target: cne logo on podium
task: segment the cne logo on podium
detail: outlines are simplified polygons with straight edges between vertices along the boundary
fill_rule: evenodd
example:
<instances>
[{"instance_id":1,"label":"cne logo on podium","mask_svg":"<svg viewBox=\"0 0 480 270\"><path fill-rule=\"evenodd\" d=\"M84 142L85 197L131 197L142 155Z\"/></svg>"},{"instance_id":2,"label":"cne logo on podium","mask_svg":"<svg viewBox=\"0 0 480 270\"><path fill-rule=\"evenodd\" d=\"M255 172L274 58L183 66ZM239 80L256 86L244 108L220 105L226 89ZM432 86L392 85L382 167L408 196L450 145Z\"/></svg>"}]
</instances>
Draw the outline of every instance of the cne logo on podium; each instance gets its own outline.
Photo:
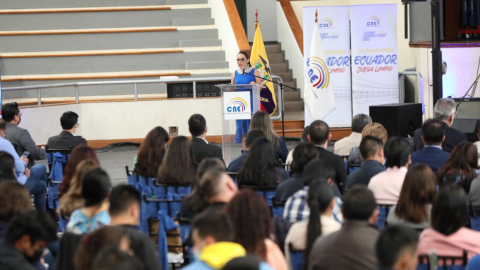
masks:
<instances>
[{"instance_id":1,"label":"cne logo on podium","mask_svg":"<svg viewBox=\"0 0 480 270\"><path fill-rule=\"evenodd\" d=\"M247 101L240 97L235 97L229 100L227 108L226 107L227 112L244 112L246 109L248 105Z\"/></svg>"},{"instance_id":2,"label":"cne logo on podium","mask_svg":"<svg viewBox=\"0 0 480 270\"><path fill-rule=\"evenodd\" d=\"M230 92L225 92L223 95L223 112L225 120L234 120L247 119L251 119L252 110L251 99L251 95L250 91L234 91Z\"/></svg>"}]
</instances>

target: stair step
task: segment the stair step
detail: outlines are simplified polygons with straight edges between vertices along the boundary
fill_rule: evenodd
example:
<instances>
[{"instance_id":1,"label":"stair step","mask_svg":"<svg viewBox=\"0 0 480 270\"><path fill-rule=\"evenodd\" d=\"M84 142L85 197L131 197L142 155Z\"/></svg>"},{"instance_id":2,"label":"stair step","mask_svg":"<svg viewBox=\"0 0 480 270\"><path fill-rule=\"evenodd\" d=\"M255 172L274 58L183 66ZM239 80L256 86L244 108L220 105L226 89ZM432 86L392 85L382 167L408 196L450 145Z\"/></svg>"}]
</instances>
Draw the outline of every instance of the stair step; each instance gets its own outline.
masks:
<instances>
[{"instance_id":1,"label":"stair step","mask_svg":"<svg viewBox=\"0 0 480 270\"><path fill-rule=\"evenodd\" d=\"M276 73L272 75L276 75L282 78L283 81L292 81L293 79L293 77L291 73L290 72L287 72L283 73Z\"/></svg>"},{"instance_id":2,"label":"stair step","mask_svg":"<svg viewBox=\"0 0 480 270\"><path fill-rule=\"evenodd\" d=\"M177 19L173 20L173 26L183 26L202 25L213 25L215 24L215 20L212 18L198 18L198 17L194 19Z\"/></svg>"},{"instance_id":3,"label":"stair step","mask_svg":"<svg viewBox=\"0 0 480 270\"><path fill-rule=\"evenodd\" d=\"M40 1L36 0L23 0L19 1L2 1L2 9L41 9L64 8L96 7L102 6L106 7L121 6L133 6L131 5L140 6L168 5L203 4L208 4L208 0L138 0L134 1L130 0L104 0L100 1L96 0L69 1L63 0L44 0Z\"/></svg>"},{"instance_id":4,"label":"stair step","mask_svg":"<svg viewBox=\"0 0 480 270\"><path fill-rule=\"evenodd\" d=\"M296 87L296 83L291 81L284 81L283 84L287 86ZM285 87L284 88L284 92L295 92L295 90ZM278 86L277 84L274 84L274 89L277 90Z\"/></svg>"},{"instance_id":5,"label":"stair step","mask_svg":"<svg viewBox=\"0 0 480 270\"><path fill-rule=\"evenodd\" d=\"M280 63L270 64L270 66L272 73L283 73L288 72L288 63L284 62L282 63Z\"/></svg>"},{"instance_id":6,"label":"stair step","mask_svg":"<svg viewBox=\"0 0 480 270\"><path fill-rule=\"evenodd\" d=\"M179 46L182 47L186 48L187 47L199 47L218 46L222 46L222 41L219 39L207 39L203 40L183 40L179 41Z\"/></svg>"},{"instance_id":7,"label":"stair step","mask_svg":"<svg viewBox=\"0 0 480 270\"><path fill-rule=\"evenodd\" d=\"M279 44L274 44L276 45L265 45L265 48L267 55L272 54L276 54L281 52L281 48Z\"/></svg>"},{"instance_id":8,"label":"stair step","mask_svg":"<svg viewBox=\"0 0 480 270\"><path fill-rule=\"evenodd\" d=\"M304 102L302 101L296 101L294 102L285 102L285 111L290 111L288 112L295 111L304 111Z\"/></svg>"},{"instance_id":9,"label":"stair step","mask_svg":"<svg viewBox=\"0 0 480 270\"><path fill-rule=\"evenodd\" d=\"M170 5L175 5L192 4L208 4L208 0L166 0L166 3Z\"/></svg>"},{"instance_id":10,"label":"stair step","mask_svg":"<svg viewBox=\"0 0 480 270\"><path fill-rule=\"evenodd\" d=\"M293 130L297 131L299 130L303 131L304 127L304 120L285 120L284 122L285 126L285 130ZM273 121L272 123L275 130L280 129L282 128L282 124L281 121Z\"/></svg>"},{"instance_id":11,"label":"stair step","mask_svg":"<svg viewBox=\"0 0 480 270\"><path fill-rule=\"evenodd\" d=\"M285 102L294 101L300 101L300 92L284 92L284 100Z\"/></svg>"},{"instance_id":12,"label":"stair step","mask_svg":"<svg viewBox=\"0 0 480 270\"><path fill-rule=\"evenodd\" d=\"M267 52L268 60L269 58L269 63L272 64L281 63L285 61L285 57L283 53L269 54Z\"/></svg>"},{"instance_id":13,"label":"stair step","mask_svg":"<svg viewBox=\"0 0 480 270\"><path fill-rule=\"evenodd\" d=\"M224 68L228 69L229 67L229 62L225 61L209 61L207 62L186 62L186 67L188 70L205 69L213 69Z\"/></svg>"}]
</instances>

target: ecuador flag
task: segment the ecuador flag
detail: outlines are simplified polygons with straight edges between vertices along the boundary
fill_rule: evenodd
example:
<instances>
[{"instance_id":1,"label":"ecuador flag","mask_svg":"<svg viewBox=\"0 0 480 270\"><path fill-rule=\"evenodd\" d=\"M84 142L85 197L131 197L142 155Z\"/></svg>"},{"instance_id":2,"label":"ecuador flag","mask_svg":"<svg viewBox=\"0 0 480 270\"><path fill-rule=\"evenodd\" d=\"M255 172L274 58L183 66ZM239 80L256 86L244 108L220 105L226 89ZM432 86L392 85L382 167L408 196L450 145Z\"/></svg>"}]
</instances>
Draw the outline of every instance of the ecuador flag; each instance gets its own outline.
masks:
<instances>
[{"instance_id":1,"label":"ecuador flag","mask_svg":"<svg viewBox=\"0 0 480 270\"><path fill-rule=\"evenodd\" d=\"M266 111L270 115L274 113L276 109L276 101L273 83L265 80L266 79L271 79L271 72L269 63L260 29L260 24L258 24L255 34L251 52L250 62L251 66L257 70L262 78L264 79L261 84L265 87L261 91L261 106L262 110Z\"/></svg>"}]
</instances>

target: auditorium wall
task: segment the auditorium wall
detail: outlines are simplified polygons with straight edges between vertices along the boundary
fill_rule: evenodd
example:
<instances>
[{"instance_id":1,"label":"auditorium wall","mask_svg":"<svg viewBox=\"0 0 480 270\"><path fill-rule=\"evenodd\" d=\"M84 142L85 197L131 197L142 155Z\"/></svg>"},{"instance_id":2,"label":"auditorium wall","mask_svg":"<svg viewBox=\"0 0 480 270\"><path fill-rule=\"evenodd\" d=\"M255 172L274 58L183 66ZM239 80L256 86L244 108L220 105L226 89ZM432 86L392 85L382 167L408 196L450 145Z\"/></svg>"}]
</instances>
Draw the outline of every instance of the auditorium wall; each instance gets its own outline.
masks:
<instances>
[{"instance_id":1,"label":"auditorium wall","mask_svg":"<svg viewBox=\"0 0 480 270\"><path fill-rule=\"evenodd\" d=\"M249 42L253 42L255 31L255 10L258 10L259 14L258 16L259 22L261 26L262 35L264 42L277 41L277 32L276 5L277 0L246 0L247 12L247 36Z\"/></svg>"}]
</instances>

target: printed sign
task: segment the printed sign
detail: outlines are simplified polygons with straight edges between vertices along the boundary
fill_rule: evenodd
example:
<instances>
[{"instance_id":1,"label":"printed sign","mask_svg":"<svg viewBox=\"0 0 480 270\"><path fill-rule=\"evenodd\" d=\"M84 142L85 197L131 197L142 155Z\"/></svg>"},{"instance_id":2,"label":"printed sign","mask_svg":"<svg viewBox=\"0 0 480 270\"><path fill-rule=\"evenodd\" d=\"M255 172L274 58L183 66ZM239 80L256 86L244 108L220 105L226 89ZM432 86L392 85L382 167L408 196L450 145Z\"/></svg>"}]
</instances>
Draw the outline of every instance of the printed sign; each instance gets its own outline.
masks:
<instances>
[{"instance_id":1,"label":"printed sign","mask_svg":"<svg viewBox=\"0 0 480 270\"><path fill-rule=\"evenodd\" d=\"M237 91L235 92L225 92L223 98L224 103L223 106L224 111L223 112L225 120L234 120L247 119L251 119L252 110L251 105L251 96L250 91Z\"/></svg>"}]
</instances>

